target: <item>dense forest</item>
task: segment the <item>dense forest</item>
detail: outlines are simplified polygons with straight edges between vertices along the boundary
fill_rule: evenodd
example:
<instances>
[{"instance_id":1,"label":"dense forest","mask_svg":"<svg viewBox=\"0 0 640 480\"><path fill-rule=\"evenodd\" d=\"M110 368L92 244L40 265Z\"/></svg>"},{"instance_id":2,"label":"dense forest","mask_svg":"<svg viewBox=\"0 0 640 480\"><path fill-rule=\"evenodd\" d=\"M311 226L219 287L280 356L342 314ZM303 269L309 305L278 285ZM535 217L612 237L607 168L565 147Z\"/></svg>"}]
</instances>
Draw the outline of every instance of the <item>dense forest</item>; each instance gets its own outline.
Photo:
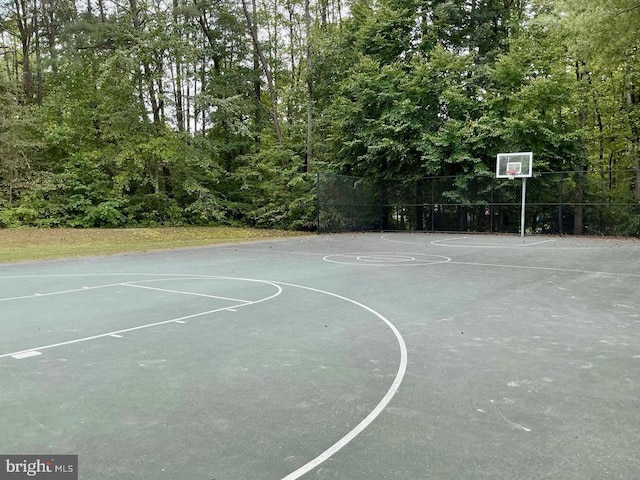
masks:
<instances>
[{"instance_id":1,"label":"dense forest","mask_svg":"<svg viewBox=\"0 0 640 480\"><path fill-rule=\"evenodd\" d=\"M536 171L630 171L640 179L640 2L632 0L3 0L0 12L0 227L31 226L96 227L221 224L306 229L315 227L314 180L317 171L381 178L456 175L463 191L466 178L491 174L498 152L533 151ZM620 191L612 183L606 196L640 202L640 180Z\"/></svg>"}]
</instances>

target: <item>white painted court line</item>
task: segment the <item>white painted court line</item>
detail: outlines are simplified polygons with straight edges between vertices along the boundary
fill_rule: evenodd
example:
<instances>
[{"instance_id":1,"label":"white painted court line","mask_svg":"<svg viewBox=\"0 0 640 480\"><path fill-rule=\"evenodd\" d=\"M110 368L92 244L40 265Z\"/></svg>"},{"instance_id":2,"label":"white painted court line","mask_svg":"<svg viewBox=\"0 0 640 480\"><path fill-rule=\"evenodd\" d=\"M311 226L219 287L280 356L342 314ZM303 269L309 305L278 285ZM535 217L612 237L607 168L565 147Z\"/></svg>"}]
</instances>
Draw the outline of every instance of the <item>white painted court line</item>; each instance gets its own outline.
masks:
<instances>
[{"instance_id":1,"label":"white painted court line","mask_svg":"<svg viewBox=\"0 0 640 480\"><path fill-rule=\"evenodd\" d=\"M506 246L493 244L489 245L485 244L481 245L452 245L440 242L454 242L459 240L463 240L473 238L469 236L455 237L443 239L432 240L427 244L423 242L414 242L392 239L382 234L381 239L388 242L395 243L401 243L405 244L426 246L430 245L442 247L463 248L521 248L521 245L510 245Z\"/></svg>"},{"instance_id":2,"label":"white painted court line","mask_svg":"<svg viewBox=\"0 0 640 480\"><path fill-rule=\"evenodd\" d=\"M559 238L554 238L528 243L524 240L522 244L513 245L499 244L480 244L476 245L462 244L455 244L441 243L445 242L461 240L473 238L473 236L457 237L434 240L428 243L422 242L414 242L392 239L384 235L380 238L386 242L425 246L433 245L432 246L456 248L473 248L496 249L520 249L540 245L545 243L558 242L563 241ZM583 245L579 238L572 239L579 245L562 246L558 245L553 245L553 250L586 250L609 249L616 245ZM532 238L530 236L524 238Z\"/></svg>"},{"instance_id":3,"label":"white painted court line","mask_svg":"<svg viewBox=\"0 0 640 480\"><path fill-rule=\"evenodd\" d=\"M11 355L11 357L15 358L16 359L23 359L32 357L42 355L42 353L34 350L30 350L32 351L27 351Z\"/></svg>"},{"instance_id":4,"label":"white painted court line","mask_svg":"<svg viewBox=\"0 0 640 480\"><path fill-rule=\"evenodd\" d=\"M126 282L119 285L125 286L158 291L169 293L181 294L186 295L203 297L238 302L248 302L245 300L232 298L191 292L180 291L176 290L159 288L155 287L151 287L144 285L138 285L140 284Z\"/></svg>"},{"instance_id":5,"label":"white painted court line","mask_svg":"<svg viewBox=\"0 0 640 480\"><path fill-rule=\"evenodd\" d=\"M242 253L247 252L270 253L279 255L316 256L320 256L325 255L324 253L310 252L298 252L281 250L267 249L252 248L242 248ZM239 252L238 246L222 246L222 245L215 248L226 249L232 249ZM243 245L240 246L244 247Z\"/></svg>"},{"instance_id":6,"label":"white painted court line","mask_svg":"<svg viewBox=\"0 0 640 480\"><path fill-rule=\"evenodd\" d=\"M413 242L404 240L390 239L387 235L383 235L379 238L387 242L413 245L428 246L428 244L421 242ZM432 245L445 246L436 242L445 241L450 241L463 240L469 238L467 235L462 237L456 237L439 240L434 240L428 243Z\"/></svg>"},{"instance_id":7,"label":"white painted court line","mask_svg":"<svg viewBox=\"0 0 640 480\"><path fill-rule=\"evenodd\" d=\"M236 302L248 302L246 300L227 297L210 295L193 292L189 292L139 285L143 282L175 281L179 280L183 281L188 280L203 280L211 279L211 277L198 275L180 276L177 274L170 274L175 276L168 278L141 280L135 283L131 282L122 282L93 286L84 286L79 288L57 291L46 293L37 293L14 297L0 298L0 302L5 301L28 299L88 291L98 289L122 286L132 287L188 295L199 296ZM0 279L23 278L56 277L67 277L112 276L151 276L149 275L157 276L158 274L91 274L80 274L76 275L70 274L68 275L46 275L40 276L36 275L0 277ZM170 275L162 275L166 277Z\"/></svg>"},{"instance_id":8,"label":"white painted court line","mask_svg":"<svg viewBox=\"0 0 640 480\"><path fill-rule=\"evenodd\" d=\"M497 249L508 249L512 248L519 249L530 245L534 245L554 241L556 240L553 239L536 242L530 244L526 243L518 244L503 244L491 243L468 245L470 244L457 244L441 243L443 242L447 242L472 238L472 237L467 236L465 237L459 237L448 239L434 240L429 243L434 246L456 248L474 248ZM521 240L519 236L517 240Z\"/></svg>"},{"instance_id":9,"label":"white painted court line","mask_svg":"<svg viewBox=\"0 0 640 480\"><path fill-rule=\"evenodd\" d=\"M197 293L151 287L131 282L120 282L102 285L92 286L84 286L79 288L57 291L46 293L35 293L28 295L13 297L0 298L0 302L5 301L28 299L67 294L88 291L98 289L122 286L141 288L145 289L163 291L169 293L174 293L212 298L237 302L243 302L244 300L227 297L209 295ZM161 279L145 280L140 282L152 282L174 280L202 280L202 277L194 277L190 276L189 278L177 278ZM14 277L0 277L1 278L16 278Z\"/></svg>"},{"instance_id":10,"label":"white painted court line","mask_svg":"<svg viewBox=\"0 0 640 480\"><path fill-rule=\"evenodd\" d=\"M13 297L0 298L0 302L5 301L18 300L51 296L67 294L71 293L84 292L91 290L112 287L120 285L120 283L113 284L109 284L90 287L84 286L80 288L58 291L46 293L36 293L28 295Z\"/></svg>"},{"instance_id":11,"label":"white painted court line","mask_svg":"<svg viewBox=\"0 0 640 480\"><path fill-rule=\"evenodd\" d=\"M524 269L545 271L562 272L585 274L609 276L616 276L636 278L640 278L640 274L622 273L599 271L593 271L577 269L571 269L552 267L544 267L520 265L496 264L469 262L459 262L453 261L448 264L488 267L503 268Z\"/></svg>"},{"instance_id":12,"label":"white painted court line","mask_svg":"<svg viewBox=\"0 0 640 480\"><path fill-rule=\"evenodd\" d=\"M41 346L34 349L23 350L18 352L14 352L0 355L1 358L18 355L33 350L43 350L85 342L97 339L129 332L172 323L176 321L176 319L169 320L158 322L110 332L63 342ZM203 312L180 318L192 318L218 312L224 310L224 308Z\"/></svg>"},{"instance_id":13,"label":"white painted court line","mask_svg":"<svg viewBox=\"0 0 640 480\"><path fill-rule=\"evenodd\" d=\"M451 241L464 240L470 238L469 236L464 236L460 237L456 237L439 240L435 240L429 243L434 244L438 244L438 242L445 241Z\"/></svg>"},{"instance_id":14,"label":"white painted court line","mask_svg":"<svg viewBox=\"0 0 640 480\"><path fill-rule=\"evenodd\" d=\"M230 308L238 308L256 304L269 300L276 297L282 293L282 288L278 285L272 282L262 282L258 281L257 282L271 285L276 288L276 293L261 299L253 301L245 301L239 304L215 309L177 318L138 326L109 332L82 338L26 349L19 351L0 355L0 359L7 357L12 357L30 352L50 349L89 341L102 338L163 325L189 319L203 316L227 310ZM238 280L256 281L252 279L234 279ZM215 279L220 279L226 277L208 277ZM225 278L229 280L234 278Z\"/></svg>"},{"instance_id":15,"label":"white painted court line","mask_svg":"<svg viewBox=\"0 0 640 480\"><path fill-rule=\"evenodd\" d=\"M326 262L347 265L383 267L410 267L434 265L450 262L451 258L445 256L423 253L404 253L400 254L389 252L373 252L371 253L355 253L333 254L327 255L322 258Z\"/></svg>"},{"instance_id":16,"label":"white painted court line","mask_svg":"<svg viewBox=\"0 0 640 480\"><path fill-rule=\"evenodd\" d=\"M518 246L521 248L525 248L530 246L535 245L552 242L557 241L554 239L549 239L540 241L536 242L528 243Z\"/></svg>"},{"instance_id":17,"label":"white painted court line","mask_svg":"<svg viewBox=\"0 0 640 480\"><path fill-rule=\"evenodd\" d=\"M299 478L317 467L343 448L367 428L383 411L397 392L399 388L407 369L408 357L406 345L402 336L394 324L387 319L382 315L369 307L356 301L340 295L318 289L292 284L276 282L281 285L290 286L329 295L348 302L360 307L376 316L386 324L394 334L400 348L400 361L398 371L392 384L382 399L376 406L358 425L339 440L315 458L283 478L282 480L294 480Z\"/></svg>"},{"instance_id":18,"label":"white painted court line","mask_svg":"<svg viewBox=\"0 0 640 480\"><path fill-rule=\"evenodd\" d=\"M342 449L370 425L383 411L398 391L406 372L408 361L407 348L403 338L395 325L379 313L364 304L340 295L310 287L286 283L243 278L208 276L190 276L188 277L202 279L247 281L271 285L277 289L276 293L264 298L254 301L247 301L243 303L173 319L87 337L0 355L0 358L17 356L25 358L42 354L38 351L84 342L109 336L119 338L120 334L198 317L222 311L235 311L235 309L263 302L275 298L283 292L280 285L293 287L328 295L348 302L366 310L384 322L394 334L400 349L400 358L398 370L391 385L381 400L369 414L355 427L334 444L307 463L285 477L281 480L294 480L314 469ZM120 276L129 275L134 276L137 274L83 274L77 275L66 274L62 275L47 275L9 276L0 278L24 278L98 276ZM175 278L186 277L185 275L175 274ZM145 275L150 275L160 276L160 274L138 274L138 276Z\"/></svg>"}]
</instances>

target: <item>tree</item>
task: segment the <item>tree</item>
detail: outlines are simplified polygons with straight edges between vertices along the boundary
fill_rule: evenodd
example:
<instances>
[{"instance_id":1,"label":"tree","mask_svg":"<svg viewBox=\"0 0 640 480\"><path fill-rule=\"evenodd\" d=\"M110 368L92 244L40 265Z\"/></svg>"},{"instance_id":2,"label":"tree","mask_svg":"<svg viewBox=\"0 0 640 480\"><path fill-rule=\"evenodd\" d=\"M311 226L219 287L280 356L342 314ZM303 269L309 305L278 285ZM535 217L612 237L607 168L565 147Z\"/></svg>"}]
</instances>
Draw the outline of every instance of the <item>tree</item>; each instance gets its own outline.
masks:
<instances>
[{"instance_id":1,"label":"tree","mask_svg":"<svg viewBox=\"0 0 640 480\"><path fill-rule=\"evenodd\" d=\"M569 32L567 45L574 62L581 97L579 115L581 125L589 132L585 145L583 171L590 165L600 168L632 168L635 172L635 201L640 201L640 102L637 91L640 84L640 60L638 56L639 38L640 5L633 5L627 1L615 0L611 1L591 0L581 2L566 0L557 5L558 12L564 13L562 26ZM611 171L607 185L610 193L616 189ZM575 233L582 233L580 208ZM582 188L578 187L578 201L583 197ZM606 182L602 178L602 188L606 191Z\"/></svg>"}]
</instances>

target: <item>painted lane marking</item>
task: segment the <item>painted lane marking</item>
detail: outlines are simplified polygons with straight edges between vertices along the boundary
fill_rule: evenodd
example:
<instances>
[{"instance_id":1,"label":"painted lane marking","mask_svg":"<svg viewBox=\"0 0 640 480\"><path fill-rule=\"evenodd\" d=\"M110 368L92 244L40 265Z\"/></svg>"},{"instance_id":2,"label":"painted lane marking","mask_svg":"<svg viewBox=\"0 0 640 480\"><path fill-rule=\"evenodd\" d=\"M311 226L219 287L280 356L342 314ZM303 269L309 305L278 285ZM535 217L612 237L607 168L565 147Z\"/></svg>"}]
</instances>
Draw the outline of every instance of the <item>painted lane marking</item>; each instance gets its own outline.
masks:
<instances>
[{"instance_id":1,"label":"painted lane marking","mask_svg":"<svg viewBox=\"0 0 640 480\"><path fill-rule=\"evenodd\" d=\"M385 241L391 243L399 243L404 244L424 246L429 246L423 242L413 242L402 240L397 240L389 238L387 235L382 235L380 238ZM446 239L449 240L462 240L470 237L454 237L456 238ZM435 240L429 243L432 243L430 244L439 245L437 243L433 243L438 241L440 240Z\"/></svg>"},{"instance_id":2,"label":"painted lane marking","mask_svg":"<svg viewBox=\"0 0 640 480\"><path fill-rule=\"evenodd\" d=\"M495 249L514 248L518 249L530 246L531 245L536 245L544 243L556 241L555 239L551 239L529 243L525 243L516 245L493 243L475 245L455 244L441 243L447 241L445 242L468 239L472 237L466 237L460 237L448 239L436 240L431 241L430 244L435 246L457 248L484 248ZM388 241L394 241L393 239Z\"/></svg>"},{"instance_id":3,"label":"painted lane marking","mask_svg":"<svg viewBox=\"0 0 640 480\"><path fill-rule=\"evenodd\" d=\"M11 357L15 358L16 359L23 359L41 355L43 353L33 350L29 350L31 351L27 351L11 355Z\"/></svg>"},{"instance_id":4,"label":"painted lane marking","mask_svg":"<svg viewBox=\"0 0 640 480\"><path fill-rule=\"evenodd\" d=\"M398 370L391 385L381 400L369 414L354 428L322 453L281 480L294 480L314 469L342 449L370 425L383 411L398 391L407 370L408 358L407 349L404 339L394 324L379 313L364 304L340 295L314 288L294 284L242 278L209 276L203 275L166 274L162 276L180 279L186 277L204 279L241 280L276 286L277 292L267 297L255 301L195 314L179 318L107 333L27 350L0 355L0 359L9 356L29 354L30 352L83 342L104 337L152 327L186 319L198 317L225 310L235 311L234 309L263 302L276 297L282 293L281 285L293 287L328 295L353 304L371 313L385 323L394 334L400 349L400 360ZM122 276L127 275L134 276L135 274L62 274L52 275L5 276L0 279L15 278L24 278L96 276ZM160 274L137 274L138 275L158 276Z\"/></svg>"},{"instance_id":5,"label":"painted lane marking","mask_svg":"<svg viewBox=\"0 0 640 480\"><path fill-rule=\"evenodd\" d=\"M36 350L43 350L85 342L106 337L134 331L168 324L176 321L176 319L169 320L148 324L101 334L53 344L37 347ZM210 314L223 310L224 308L203 312L180 318L192 318ZM1 355L0 358L17 355L27 352L35 349L30 349Z\"/></svg>"},{"instance_id":6,"label":"painted lane marking","mask_svg":"<svg viewBox=\"0 0 640 480\"><path fill-rule=\"evenodd\" d=\"M423 246L432 246L456 248L474 248L497 249L519 249L539 245L544 243L557 242L562 241L558 238L554 238L528 243L524 243L519 245L499 244L483 244L475 245L455 244L441 243L445 242L461 240L473 238L473 236L457 237L433 240L427 244L423 242L414 242L392 239L383 234L380 238L385 241L393 243L398 243ZM563 246L555 245L552 250L583 250L610 249L615 245L579 245Z\"/></svg>"},{"instance_id":7,"label":"painted lane marking","mask_svg":"<svg viewBox=\"0 0 640 480\"><path fill-rule=\"evenodd\" d=\"M203 277L194 277L190 276L190 278L182 278L142 280L138 283L126 282L108 284L93 286L84 286L79 288L57 291L46 293L35 293L27 295L12 297L0 298L0 302L14 300L29 299L41 297L67 294L71 293L84 292L91 290L114 287L121 286L133 287L145 289L162 291L170 293L174 293L212 298L232 301L237 302L243 302L244 300L227 297L209 295L192 292L187 292L175 290L157 288L138 284L144 282L152 282L172 280L199 280ZM15 277L0 277L1 278L17 278Z\"/></svg>"},{"instance_id":8,"label":"painted lane marking","mask_svg":"<svg viewBox=\"0 0 640 480\"><path fill-rule=\"evenodd\" d=\"M36 350L43 350L80 343L120 334L149 328L164 325L175 322L203 316L227 310L229 308L238 308L256 304L275 298L282 293L282 288L276 284L271 282L259 282L271 285L277 289L276 293L264 298L254 301L249 301L228 307L223 307L211 310L177 318L138 326L109 332L92 336L57 343L0 355L0 358L11 357L15 355L19 355ZM245 279L249 281L256 281L252 279ZM208 277L211 278L224 278L222 277Z\"/></svg>"},{"instance_id":9,"label":"painted lane marking","mask_svg":"<svg viewBox=\"0 0 640 480\"><path fill-rule=\"evenodd\" d=\"M109 336L116 338L123 338L123 336L121 335L116 334L112 334Z\"/></svg>"},{"instance_id":10,"label":"painted lane marking","mask_svg":"<svg viewBox=\"0 0 640 480\"><path fill-rule=\"evenodd\" d=\"M123 285L119 283L109 284L90 287L85 286L81 288L58 291L46 293L36 293L28 295L13 297L0 298L0 302L5 301L27 299L66 294L70 293L83 292L90 290L98 289L102 288L106 288ZM4 278L16 278L14 277L1 277Z\"/></svg>"},{"instance_id":11,"label":"painted lane marking","mask_svg":"<svg viewBox=\"0 0 640 480\"><path fill-rule=\"evenodd\" d=\"M188 323L187 322L180 320L175 320L174 323L184 324Z\"/></svg>"},{"instance_id":12,"label":"painted lane marking","mask_svg":"<svg viewBox=\"0 0 640 480\"><path fill-rule=\"evenodd\" d=\"M640 274L594 271L575 269L571 269L551 267L544 267L520 265L496 264L479 263L471 262L457 262L453 261L449 264L476 266L487 267L504 268L523 269L547 271L560 272L574 273L594 275L613 276L640 278Z\"/></svg>"},{"instance_id":13,"label":"painted lane marking","mask_svg":"<svg viewBox=\"0 0 640 480\"><path fill-rule=\"evenodd\" d=\"M451 261L451 260L445 263L453 265L463 265L502 268L525 269L547 271L585 274L594 275L615 276L636 278L640 278L640 274L616 272L596 271L550 267L531 266L521 265L495 264L472 262ZM468 246L471 248L521 248L524 246L502 247ZM387 240L391 242L417 244L413 242L405 242L393 240ZM585 248L609 248L607 247L582 247ZM556 249L566 249L570 247L556 247ZM447 246L449 245L436 244L432 242L432 244L440 246ZM457 239L470 238L468 237L461 237ZM459 247L457 246L451 245L451 247ZM385 236L381 237L386 240ZM547 240L551 242L555 240Z\"/></svg>"},{"instance_id":14,"label":"painted lane marking","mask_svg":"<svg viewBox=\"0 0 640 480\"><path fill-rule=\"evenodd\" d=\"M168 293L172 293L195 296L218 299L231 301L236 302L250 302L245 300L226 297L204 294L193 292L188 292L176 290L168 289L164 289L155 287L151 287L134 283L121 283L120 285L137 288L159 291Z\"/></svg>"},{"instance_id":15,"label":"painted lane marking","mask_svg":"<svg viewBox=\"0 0 640 480\"><path fill-rule=\"evenodd\" d=\"M531 246L531 245L535 245L552 242L556 240L554 239L546 239L548 240L544 240L536 242L529 243L521 245L520 246L521 248L525 248Z\"/></svg>"},{"instance_id":16,"label":"painted lane marking","mask_svg":"<svg viewBox=\"0 0 640 480\"><path fill-rule=\"evenodd\" d=\"M446 241L452 240L450 241L464 240L470 238L469 236L464 236L460 237L447 238ZM446 240L444 239L440 240L435 240L429 243L436 244L438 243L436 242L444 241Z\"/></svg>"}]
</instances>

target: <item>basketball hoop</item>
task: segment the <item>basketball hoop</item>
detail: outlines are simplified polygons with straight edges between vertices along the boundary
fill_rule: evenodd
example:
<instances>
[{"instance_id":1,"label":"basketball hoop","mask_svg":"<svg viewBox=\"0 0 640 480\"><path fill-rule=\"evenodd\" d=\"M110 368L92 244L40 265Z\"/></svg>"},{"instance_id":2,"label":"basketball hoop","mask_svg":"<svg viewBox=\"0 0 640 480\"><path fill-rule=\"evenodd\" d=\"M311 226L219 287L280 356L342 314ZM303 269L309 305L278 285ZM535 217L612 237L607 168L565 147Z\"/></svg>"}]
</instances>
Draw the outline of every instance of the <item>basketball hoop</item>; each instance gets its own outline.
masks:
<instances>
[{"instance_id":1,"label":"basketball hoop","mask_svg":"<svg viewBox=\"0 0 640 480\"><path fill-rule=\"evenodd\" d=\"M525 231L525 212L526 182L527 178L532 176L533 156L533 152L516 152L512 153L498 153L496 161L496 178L505 178L511 180L518 178L522 178L522 192L520 234L523 238Z\"/></svg>"}]
</instances>

